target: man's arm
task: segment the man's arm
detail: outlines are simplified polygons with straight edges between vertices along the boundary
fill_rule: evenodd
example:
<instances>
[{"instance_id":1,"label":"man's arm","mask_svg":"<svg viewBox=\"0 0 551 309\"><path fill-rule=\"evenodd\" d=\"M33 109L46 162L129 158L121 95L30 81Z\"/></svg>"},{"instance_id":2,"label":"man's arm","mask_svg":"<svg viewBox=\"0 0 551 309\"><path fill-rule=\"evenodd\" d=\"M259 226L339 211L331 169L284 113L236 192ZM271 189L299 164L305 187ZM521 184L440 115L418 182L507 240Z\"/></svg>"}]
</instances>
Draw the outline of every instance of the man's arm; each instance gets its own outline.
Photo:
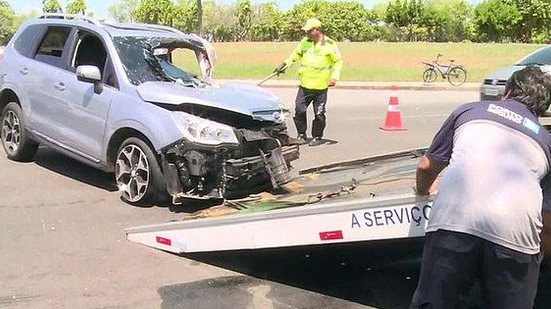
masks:
<instances>
[{"instance_id":1,"label":"man's arm","mask_svg":"<svg viewBox=\"0 0 551 309\"><path fill-rule=\"evenodd\" d=\"M430 189L439 174L447 165L447 163L433 160L429 157L424 154L420 159L417 167L416 178L416 193L419 195L427 195L431 193L435 188Z\"/></svg>"},{"instance_id":2,"label":"man's arm","mask_svg":"<svg viewBox=\"0 0 551 309\"><path fill-rule=\"evenodd\" d=\"M302 46L304 42L302 40L296 47L287 59L285 59L283 63L288 67L295 62L299 61L302 57Z\"/></svg>"},{"instance_id":3,"label":"man's arm","mask_svg":"<svg viewBox=\"0 0 551 309\"><path fill-rule=\"evenodd\" d=\"M333 87L340 78L341 73L343 65L343 59L341 54L338 48L335 43L334 51L331 54L331 59L333 62L333 70L330 79L330 84L331 82Z\"/></svg>"},{"instance_id":4,"label":"man's arm","mask_svg":"<svg viewBox=\"0 0 551 309\"><path fill-rule=\"evenodd\" d=\"M287 58L276 68L272 71L278 75L284 73L285 73L286 69L291 66L294 62L299 61L302 57L302 47L303 41L301 41L298 45L293 51L288 58Z\"/></svg>"}]
</instances>

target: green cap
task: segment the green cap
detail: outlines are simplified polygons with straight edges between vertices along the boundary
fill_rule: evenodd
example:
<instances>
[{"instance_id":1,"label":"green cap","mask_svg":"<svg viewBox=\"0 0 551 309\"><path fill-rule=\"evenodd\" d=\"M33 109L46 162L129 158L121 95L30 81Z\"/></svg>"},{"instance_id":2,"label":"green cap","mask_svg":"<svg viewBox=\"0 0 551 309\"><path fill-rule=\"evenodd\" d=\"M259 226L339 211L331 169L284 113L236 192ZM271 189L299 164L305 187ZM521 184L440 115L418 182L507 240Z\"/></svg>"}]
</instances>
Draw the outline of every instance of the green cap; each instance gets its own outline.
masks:
<instances>
[{"instance_id":1,"label":"green cap","mask_svg":"<svg viewBox=\"0 0 551 309\"><path fill-rule=\"evenodd\" d=\"M302 30L307 31L308 31L314 28L321 28L321 22L316 18L310 18L312 19L308 19L305 24L303 28L302 26Z\"/></svg>"}]
</instances>

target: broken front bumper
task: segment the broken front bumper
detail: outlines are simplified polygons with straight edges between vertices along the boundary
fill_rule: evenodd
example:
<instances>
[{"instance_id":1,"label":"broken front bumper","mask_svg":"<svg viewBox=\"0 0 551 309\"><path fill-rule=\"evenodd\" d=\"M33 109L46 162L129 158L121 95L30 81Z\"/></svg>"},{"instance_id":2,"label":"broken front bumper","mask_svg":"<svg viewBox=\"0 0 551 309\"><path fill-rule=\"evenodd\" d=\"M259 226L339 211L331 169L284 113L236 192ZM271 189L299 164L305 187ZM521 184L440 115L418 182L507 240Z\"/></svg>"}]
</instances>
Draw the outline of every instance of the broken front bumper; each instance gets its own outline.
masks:
<instances>
[{"instance_id":1,"label":"broken front bumper","mask_svg":"<svg viewBox=\"0 0 551 309\"><path fill-rule=\"evenodd\" d=\"M294 145L292 146L284 146L274 149L267 153L262 153L258 156L238 159L230 159L225 162L225 167L226 189L230 192L238 192L243 181L250 182L256 175L265 175L262 178L264 185L267 179L272 187L276 188L290 181L291 179L289 172L288 166L290 162L299 158L299 146Z\"/></svg>"},{"instance_id":2,"label":"broken front bumper","mask_svg":"<svg viewBox=\"0 0 551 309\"><path fill-rule=\"evenodd\" d=\"M266 152L260 151L260 155L234 159L227 159L221 154L195 150L181 151L169 155L165 153L161 155L163 170L167 186L168 193L173 196L173 203L181 203L186 199L219 199L243 196L269 189L278 187L291 179L289 172L290 162L299 158L299 145L278 147Z\"/></svg>"}]
</instances>

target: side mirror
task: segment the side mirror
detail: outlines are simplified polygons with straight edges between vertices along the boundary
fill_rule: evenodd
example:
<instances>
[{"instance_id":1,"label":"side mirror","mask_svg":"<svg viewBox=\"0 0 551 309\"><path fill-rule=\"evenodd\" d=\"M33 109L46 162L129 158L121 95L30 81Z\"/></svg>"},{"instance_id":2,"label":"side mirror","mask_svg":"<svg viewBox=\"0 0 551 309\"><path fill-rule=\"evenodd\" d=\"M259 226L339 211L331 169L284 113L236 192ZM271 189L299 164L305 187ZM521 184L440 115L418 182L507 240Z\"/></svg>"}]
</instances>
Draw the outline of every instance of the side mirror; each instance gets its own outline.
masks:
<instances>
[{"instance_id":1,"label":"side mirror","mask_svg":"<svg viewBox=\"0 0 551 309\"><path fill-rule=\"evenodd\" d=\"M82 65L78 66L76 71L77 79L80 81L88 83L94 83L94 92L99 95L103 90L103 86L101 80L102 80L101 73L98 67L91 65Z\"/></svg>"}]
</instances>

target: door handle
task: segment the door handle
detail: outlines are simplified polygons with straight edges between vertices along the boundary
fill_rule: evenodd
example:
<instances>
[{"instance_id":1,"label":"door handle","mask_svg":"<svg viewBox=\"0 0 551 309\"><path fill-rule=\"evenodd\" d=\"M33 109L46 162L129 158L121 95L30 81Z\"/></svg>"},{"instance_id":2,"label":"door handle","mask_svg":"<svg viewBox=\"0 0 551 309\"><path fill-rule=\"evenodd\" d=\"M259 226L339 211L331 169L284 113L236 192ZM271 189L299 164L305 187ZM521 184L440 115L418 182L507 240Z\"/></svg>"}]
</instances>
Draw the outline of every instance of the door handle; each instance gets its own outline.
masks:
<instances>
[{"instance_id":1,"label":"door handle","mask_svg":"<svg viewBox=\"0 0 551 309\"><path fill-rule=\"evenodd\" d=\"M20 67L19 71L21 74L26 75L29 73L28 69L25 67L21 68Z\"/></svg>"},{"instance_id":2,"label":"door handle","mask_svg":"<svg viewBox=\"0 0 551 309\"><path fill-rule=\"evenodd\" d=\"M62 82L58 82L60 83L56 83L54 86L57 90L62 91L64 91L66 89L64 83Z\"/></svg>"}]
</instances>

